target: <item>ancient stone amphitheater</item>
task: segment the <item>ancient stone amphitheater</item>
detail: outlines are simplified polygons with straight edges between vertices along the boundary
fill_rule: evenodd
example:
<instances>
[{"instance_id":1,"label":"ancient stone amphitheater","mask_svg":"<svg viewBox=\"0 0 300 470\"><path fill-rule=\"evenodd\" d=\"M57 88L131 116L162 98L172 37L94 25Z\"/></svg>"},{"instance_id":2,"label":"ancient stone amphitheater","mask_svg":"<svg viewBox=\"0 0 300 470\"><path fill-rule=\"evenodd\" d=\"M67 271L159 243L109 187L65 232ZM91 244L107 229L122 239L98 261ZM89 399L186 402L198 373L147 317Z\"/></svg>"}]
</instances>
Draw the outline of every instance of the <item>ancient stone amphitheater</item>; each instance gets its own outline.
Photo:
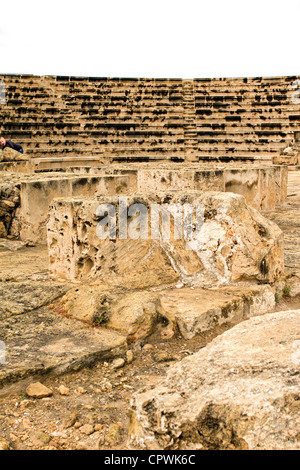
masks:
<instances>
[{"instance_id":1,"label":"ancient stone amphitheater","mask_svg":"<svg viewBox=\"0 0 300 470\"><path fill-rule=\"evenodd\" d=\"M1 75L1 136L23 145L24 155L6 148L0 154L0 347L0 397L6 397L44 377L56 377L115 361L127 371L135 364L131 354L149 343L154 349L181 339L194 353L170 366L160 380L132 393L127 407L130 414L124 449L300 449L299 387L300 345L299 265L300 255L300 106L294 90L299 77L212 79L136 79ZM173 208L200 207L203 212L191 215L190 228L195 237L176 236ZM170 226L168 237L163 234L163 216L158 213L158 235L154 237L150 217L154 206L166 212ZM99 228L106 220L108 227L105 237L99 237ZM110 208L116 208L111 220L106 217ZM141 207L146 209L142 220Z\"/></svg>"}]
</instances>

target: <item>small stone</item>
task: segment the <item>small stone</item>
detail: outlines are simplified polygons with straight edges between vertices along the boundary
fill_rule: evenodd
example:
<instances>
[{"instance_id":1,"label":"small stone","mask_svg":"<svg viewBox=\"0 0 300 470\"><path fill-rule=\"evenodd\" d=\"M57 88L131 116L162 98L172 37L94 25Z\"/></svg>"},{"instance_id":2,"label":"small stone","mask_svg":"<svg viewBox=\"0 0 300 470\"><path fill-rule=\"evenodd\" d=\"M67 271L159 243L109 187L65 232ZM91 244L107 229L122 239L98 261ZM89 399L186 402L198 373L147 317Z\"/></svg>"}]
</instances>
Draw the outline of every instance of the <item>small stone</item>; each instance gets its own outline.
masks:
<instances>
[{"instance_id":1,"label":"small stone","mask_svg":"<svg viewBox=\"0 0 300 470\"><path fill-rule=\"evenodd\" d=\"M29 400L25 399L21 401L19 405L19 406L21 410L30 406L32 402Z\"/></svg>"},{"instance_id":2,"label":"small stone","mask_svg":"<svg viewBox=\"0 0 300 470\"><path fill-rule=\"evenodd\" d=\"M122 358L118 358L116 359L112 362L111 367L114 369L118 369L124 366L125 364L125 360Z\"/></svg>"},{"instance_id":3,"label":"small stone","mask_svg":"<svg viewBox=\"0 0 300 470\"><path fill-rule=\"evenodd\" d=\"M80 427L79 431L83 434L87 435L91 435L95 430L93 425L89 424L86 424L81 427Z\"/></svg>"},{"instance_id":4,"label":"small stone","mask_svg":"<svg viewBox=\"0 0 300 470\"><path fill-rule=\"evenodd\" d=\"M59 388L58 386L58 390L60 394L64 396L69 395L70 391L69 388L68 388L63 385L62 384Z\"/></svg>"},{"instance_id":5,"label":"small stone","mask_svg":"<svg viewBox=\"0 0 300 470\"><path fill-rule=\"evenodd\" d=\"M65 432L61 431L55 431L51 433L51 436L56 437L62 438L66 438L67 436L67 434Z\"/></svg>"},{"instance_id":6,"label":"small stone","mask_svg":"<svg viewBox=\"0 0 300 470\"><path fill-rule=\"evenodd\" d=\"M133 359L134 359L133 352L132 350L128 350L126 353L126 359L128 364L132 363Z\"/></svg>"},{"instance_id":7,"label":"small stone","mask_svg":"<svg viewBox=\"0 0 300 470\"><path fill-rule=\"evenodd\" d=\"M177 288L181 288L185 285L181 282L177 284L174 286Z\"/></svg>"},{"instance_id":8,"label":"small stone","mask_svg":"<svg viewBox=\"0 0 300 470\"><path fill-rule=\"evenodd\" d=\"M0 205L2 207L8 209L14 209L15 205L12 201L8 200L6 200L2 199Z\"/></svg>"},{"instance_id":9,"label":"small stone","mask_svg":"<svg viewBox=\"0 0 300 470\"><path fill-rule=\"evenodd\" d=\"M83 387L78 387L77 390L78 395L79 394L83 394L87 392L86 391Z\"/></svg>"},{"instance_id":10,"label":"small stone","mask_svg":"<svg viewBox=\"0 0 300 470\"><path fill-rule=\"evenodd\" d=\"M52 390L45 386L39 382L37 382L29 385L26 390L26 394L30 397L35 398L39 398L39 399L51 396L53 394Z\"/></svg>"},{"instance_id":11,"label":"small stone","mask_svg":"<svg viewBox=\"0 0 300 470\"><path fill-rule=\"evenodd\" d=\"M174 328L172 324L171 324L162 330L160 334L162 339L165 340L171 339L174 335L175 333Z\"/></svg>"},{"instance_id":12,"label":"small stone","mask_svg":"<svg viewBox=\"0 0 300 470\"><path fill-rule=\"evenodd\" d=\"M79 450L83 451L87 450L87 446L83 443L78 443L76 446L76 450Z\"/></svg>"}]
</instances>

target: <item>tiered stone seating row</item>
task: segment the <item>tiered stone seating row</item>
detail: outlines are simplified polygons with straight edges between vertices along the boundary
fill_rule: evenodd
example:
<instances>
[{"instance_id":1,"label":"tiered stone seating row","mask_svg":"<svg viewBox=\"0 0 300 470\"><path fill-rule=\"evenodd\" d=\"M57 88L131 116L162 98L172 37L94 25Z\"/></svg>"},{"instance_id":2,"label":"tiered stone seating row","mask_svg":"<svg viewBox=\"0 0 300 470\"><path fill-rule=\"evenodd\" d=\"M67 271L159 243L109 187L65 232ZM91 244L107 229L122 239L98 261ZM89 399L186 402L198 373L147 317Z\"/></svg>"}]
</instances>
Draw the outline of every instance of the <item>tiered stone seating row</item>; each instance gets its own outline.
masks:
<instances>
[{"instance_id":1,"label":"tiered stone seating row","mask_svg":"<svg viewBox=\"0 0 300 470\"><path fill-rule=\"evenodd\" d=\"M276 77L272 78L230 79L194 80L195 98L195 110L198 141L198 153L200 157L233 156L250 157L258 154L262 157L270 158L288 145L294 139L294 131L300 127L300 115L299 108L293 103L292 96L295 90L292 86L297 77Z\"/></svg>"},{"instance_id":2,"label":"tiered stone seating row","mask_svg":"<svg viewBox=\"0 0 300 470\"><path fill-rule=\"evenodd\" d=\"M293 83L298 77L277 77L273 78L184 80L178 79L129 79L37 76L23 75L5 75L0 78L6 87L6 103L0 107L1 133L6 137L21 143L30 157L89 156L93 155L117 161L168 159L183 160L192 154L192 161L238 159L243 160L270 159L293 140L294 132L300 130L300 109L292 100Z\"/></svg>"}]
</instances>

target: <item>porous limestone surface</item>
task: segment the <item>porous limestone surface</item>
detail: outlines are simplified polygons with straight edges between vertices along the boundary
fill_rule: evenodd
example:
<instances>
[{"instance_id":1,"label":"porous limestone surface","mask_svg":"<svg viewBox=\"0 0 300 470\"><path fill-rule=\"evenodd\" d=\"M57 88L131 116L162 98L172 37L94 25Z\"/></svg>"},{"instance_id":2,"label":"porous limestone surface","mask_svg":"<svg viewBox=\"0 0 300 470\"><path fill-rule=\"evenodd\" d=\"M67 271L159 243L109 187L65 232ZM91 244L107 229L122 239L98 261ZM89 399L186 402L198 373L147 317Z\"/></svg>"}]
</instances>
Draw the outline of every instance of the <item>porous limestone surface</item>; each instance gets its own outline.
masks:
<instances>
[{"instance_id":1,"label":"porous limestone surface","mask_svg":"<svg viewBox=\"0 0 300 470\"><path fill-rule=\"evenodd\" d=\"M0 240L0 294L1 298L0 313L0 333L1 345L5 345L5 357L1 357L0 380L0 389L12 383L49 373L60 374L70 370L76 370L93 363L97 360L117 356L124 353L127 349L127 341L125 336L116 331L105 329L92 330L88 324L65 317L53 309L53 303L74 286L67 283L53 282L48 275L48 256L46 247L27 247L23 242Z\"/></svg>"},{"instance_id":2,"label":"porous limestone surface","mask_svg":"<svg viewBox=\"0 0 300 470\"><path fill-rule=\"evenodd\" d=\"M219 327L224 326L230 327L253 316L273 311L275 304L275 298L274 293L269 285L261 285L263 286L250 287L244 286L240 287L236 286L228 286L217 289L195 289L184 287L180 289L169 289L160 292L160 297L163 315L167 318L174 324L182 336L187 340L191 339L200 334L215 330Z\"/></svg>"},{"instance_id":3,"label":"porous limestone surface","mask_svg":"<svg viewBox=\"0 0 300 470\"><path fill-rule=\"evenodd\" d=\"M19 214L20 224L20 239L30 241L36 243L42 243L46 244L46 225L48 214L50 204L55 197L66 197L85 196L109 194L120 194L132 192L129 179L126 175L90 175L86 176L70 175L64 177L60 175L56 178L47 177L34 179L30 179L21 183L20 196L20 210Z\"/></svg>"},{"instance_id":4,"label":"porous limestone surface","mask_svg":"<svg viewBox=\"0 0 300 470\"><path fill-rule=\"evenodd\" d=\"M196 164L188 163L181 164L161 163L118 164L91 166L83 166L82 162L74 160L73 165L62 169L68 173L87 175L99 174L106 175L126 175L130 176L131 187L135 187L138 192L163 191L167 189L196 190L214 190L230 192L244 195L248 204L257 209L270 210L286 201L287 183L287 167L282 165L249 165L227 163L226 165L219 163L213 165L209 163L205 164L201 163Z\"/></svg>"},{"instance_id":5,"label":"porous limestone surface","mask_svg":"<svg viewBox=\"0 0 300 470\"><path fill-rule=\"evenodd\" d=\"M65 372L80 369L97 361L125 355L128 346L134 342L143 340L156 332L161 332L165 339L178 333L187 339L206 333L218 334L219 328L229 328L234 324L260 312L266 312L274 306L274 294L269 286L239 287L229 287L218 289L193 289L177 284L170 288L131 289L125 286L126 278L108 278L103 281L86 284L82 284L51 280L48 274L48 256L46 246L26 246L25 242L1 239L0 244L0 293L1 297L0 314L0 337L5 346L5 363L1 365L0 385L1 393L5 393L9 384L14 384L47 374L61 374Z\"/></svg>"},{"instance_id":6,"label":"porous limestone surface","mask_svg":"<svg viewBox=\"0 0 300 470\"><path fill-rule=\"evenodd\" d=\"M206 289L175 286L167 289L160 289L156 288L141 290L126 289L119 284L123 281L119 280L116 284L99 282L78 286L68 291L61 299L59 308L69 317L96 325L116 330L127 336L129 341L135 341L148 337L159 328L165 328L163 335L178 332L184 338L188 340L204 333L214 333L222 327L228 328L255 315L270 312L275 308L275 297L273 289L268 285L250 287L244 286L228 286L217 289Z\"/></svg>"},{"instance_id":7,"label":"porous limestone surface","mask_svg":"<svg viewBox=\"0 0 300 470\"><path fill-rule=\"evenodd\" d=\"M131 405L130 447L141 449L196 449L223 450L236 449L251 450L266 449L270 450L293 449L300 449L299 377L300 357L300 310L294 310L259 316L241 323L216 338L202 350L170 367L166 377L153 389L141 390L134 395Z\"/></svg>"},{"instance_id":8,"label":"porous limestone surface","mask_svg":"<svg viewBox=\"0 0 300 470\"><path fill-rule=\"evenodd\" d=\"M134 228L133 232L125 232L125 238L121 238L118 227L120 200L117 196L90 198L56 198L50 206L48 229L49 267L51 276L58 279L81 280L109 277L125 277L127 287L137 288L174 283L180 280L186 284L201 287L210 287L239 282L273 282L283 273L283 238L281 230L276 225L265 218L256 210L247 205L243 196L231 193L189 191L191 192L170 191L162 193L135 194L126 198L127 207L143 206L146 211L146 235L138 239L136 220L133 220ZM170 238L165 237L162 229L157 237L153 236L151 221L153 206L165 209L168 204L182 208L186 205L199 208L203 215L193 215L192 224L199 227L196 233L188 243L184 236L176 239L170 224ZM116 211L116 232L114 237L99 238L99 223L104 224L102 217L95 214L109 203ZM128 228L132 222L131 218L128 222Z\"/></svg>"},{"instance_id":9,"label":"porous limestone surface","mask_svg":"<svg viewBox=\"0 0 300 470\"><path fill-rule=\"evenodd\" d=\"M23 161L27 161L30 159L26 155L19 152L11 148L7 147L0 151L0 162L14 162Z\"/></svg>"}]
</instances>

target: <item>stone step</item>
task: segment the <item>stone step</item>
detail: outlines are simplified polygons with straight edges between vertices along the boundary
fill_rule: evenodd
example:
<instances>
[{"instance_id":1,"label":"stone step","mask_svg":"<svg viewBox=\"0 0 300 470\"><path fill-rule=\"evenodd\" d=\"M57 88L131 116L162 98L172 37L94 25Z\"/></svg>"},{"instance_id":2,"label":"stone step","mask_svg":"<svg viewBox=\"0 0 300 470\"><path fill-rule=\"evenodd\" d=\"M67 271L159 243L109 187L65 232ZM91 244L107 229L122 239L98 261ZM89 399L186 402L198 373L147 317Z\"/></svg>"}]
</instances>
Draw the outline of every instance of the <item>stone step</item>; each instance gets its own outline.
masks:
<instances>
[{"instance_id":1,"label":"stone step","mask_svg":"<svg viewBox=\"0 0 300 470\"><path fill-rule=\"evenodd\" d=\"M185 339L189 340L197 335L213 331L225 325L231 326L258 314L268 313L274 309L275 305L275 296L270 286L263 286L261 287L224 287L217 289L196 289L185 288L168 290L160 292L162 305L167 317L175 323L180 333Z\"/></svg>"}]
</instances>

